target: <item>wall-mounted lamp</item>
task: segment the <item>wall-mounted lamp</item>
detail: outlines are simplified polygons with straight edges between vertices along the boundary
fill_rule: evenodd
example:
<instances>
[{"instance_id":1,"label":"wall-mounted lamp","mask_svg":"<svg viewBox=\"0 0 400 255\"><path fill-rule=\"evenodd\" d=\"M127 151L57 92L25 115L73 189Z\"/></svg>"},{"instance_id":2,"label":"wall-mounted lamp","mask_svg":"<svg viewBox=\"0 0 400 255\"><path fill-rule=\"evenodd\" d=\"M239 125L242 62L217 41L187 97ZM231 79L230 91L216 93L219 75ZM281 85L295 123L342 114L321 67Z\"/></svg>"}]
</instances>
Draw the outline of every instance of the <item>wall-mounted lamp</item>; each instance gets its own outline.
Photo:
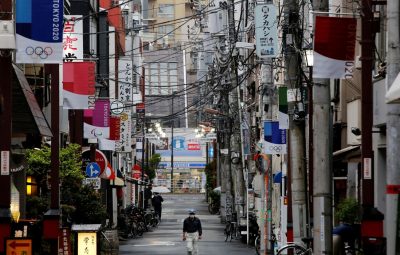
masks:
<instances>
[{"instance_id":1,"label":"wall-mounted lamp","mask_svg":"<svg viewBox=\"0 0 400 255\"><path fill-rule=\"evenodd\" d=\"M356 136L360 136L361 134L361 130L359 128L355 127L351 127L351 132Z\"/></svg>"},{"instance_id":2,"label":"wall-mounted lamp","mask_svg":"<svg viewBox=\"0 0 400 255\"><path fill-rule=\"evenodd\" d=\"M351 127L351 131L355 136L359 136L361 135L361 131L360 128L356 127ZM371 130L371 133L376 133L385 134L386 132L387 131L383 128L379 128L379 130Z\"/></svg>"}]
</instances>

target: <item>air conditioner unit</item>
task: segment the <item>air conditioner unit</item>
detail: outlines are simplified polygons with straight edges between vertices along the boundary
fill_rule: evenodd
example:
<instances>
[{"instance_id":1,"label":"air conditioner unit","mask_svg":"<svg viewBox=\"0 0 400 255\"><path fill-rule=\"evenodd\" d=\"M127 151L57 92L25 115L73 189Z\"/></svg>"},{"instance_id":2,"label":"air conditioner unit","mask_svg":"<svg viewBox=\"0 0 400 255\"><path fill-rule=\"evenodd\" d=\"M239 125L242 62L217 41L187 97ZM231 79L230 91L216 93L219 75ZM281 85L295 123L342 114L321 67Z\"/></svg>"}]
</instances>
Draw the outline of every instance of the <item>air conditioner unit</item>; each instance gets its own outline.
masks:
<instances>
[{"instance_id":1,"label":"air conditioner unit","mask_svg":"<svg viewBox=\"0 0 400 255\"><path fill-rule=\"evenodd\" d=\"M14 25L12 20L0 20L0 49L15 49L15 40Z\"/></svg>"}]
</instances>

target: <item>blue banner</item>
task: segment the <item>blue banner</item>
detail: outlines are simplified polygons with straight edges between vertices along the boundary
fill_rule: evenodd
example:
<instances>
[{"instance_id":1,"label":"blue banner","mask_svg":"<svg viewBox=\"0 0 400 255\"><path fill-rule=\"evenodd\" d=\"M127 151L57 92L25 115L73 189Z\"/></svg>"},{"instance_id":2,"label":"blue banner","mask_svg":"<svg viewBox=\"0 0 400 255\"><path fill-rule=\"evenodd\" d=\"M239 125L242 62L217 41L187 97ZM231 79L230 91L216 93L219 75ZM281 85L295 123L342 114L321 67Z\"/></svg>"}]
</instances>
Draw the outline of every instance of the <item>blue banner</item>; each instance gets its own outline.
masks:
<instances>
[{"instance_id":1,"label":"blue banner","mask_svg":"<svg viewBox=\"0 0 400 255\"><path fill-rule=\"evenodd\" d=\"M63 35L63 0L16 0L16 43L17 47L16 60L17 63L62 63L63 55L63 49L62 45Z\"/></svg>"},{"instance_id":2,"label":"blue banner","mask_svg":"<svg viewBox=\"0 0 400 255\"><path fill-rule=\"evenodd\" d=\"M264 133L263 152L266 154L286 154L287 152L286 139L286 130L284 129L279 129L279 122L277 121L265 121L264 124Z\"/></svg>"}]
</instances>

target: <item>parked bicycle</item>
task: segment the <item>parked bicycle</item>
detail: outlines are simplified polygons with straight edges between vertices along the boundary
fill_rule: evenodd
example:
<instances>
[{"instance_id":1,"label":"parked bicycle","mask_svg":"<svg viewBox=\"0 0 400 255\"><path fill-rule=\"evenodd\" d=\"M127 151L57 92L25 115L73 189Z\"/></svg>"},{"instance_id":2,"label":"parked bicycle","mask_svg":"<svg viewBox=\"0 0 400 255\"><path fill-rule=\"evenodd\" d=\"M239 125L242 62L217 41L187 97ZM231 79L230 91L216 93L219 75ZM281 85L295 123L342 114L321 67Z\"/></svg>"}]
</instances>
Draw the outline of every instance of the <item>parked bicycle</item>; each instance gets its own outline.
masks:
<instances>
[{"instance_id":1,"label":"parked bicycle","mask_svg":"<svg viewBox=\"0 0 400 255\"><path fill-rule=\"evenodd\" d=\"M235 214L234 213L231 217L231 220L227 220L226 225L224 231L225 238L225 242L229 240L232 241L232 239L238 239L240 236L240 231L238 225L237 218Z\"/></svg>"},{"instance_id":2,"label":"parked bicycle","mask_svg":"<svg viewBox=\"0 0 400 255\"><path fill-rule=\"evenodd\" d=\"M277 255L284 254L306 255L311 255L313 254L312 247L311 249L312 245L313 238L305 237L307 238L302 238L302 242L303 241L305 245L300 244L296 243L289 243L283 246L277 251Z\"/></svg>"},{"instance_id":3,"label":"parked bicycle","mask_svg":"<svg viewBox=\"0 0 400 255\"><path fill-rule=\"evenodd\" d=\"M208 206L208 210L210 214L214 214L212 215L219 213L220 207L219 203L217 203L214 201L212 201Z\"/></svg>"}]
</instances>

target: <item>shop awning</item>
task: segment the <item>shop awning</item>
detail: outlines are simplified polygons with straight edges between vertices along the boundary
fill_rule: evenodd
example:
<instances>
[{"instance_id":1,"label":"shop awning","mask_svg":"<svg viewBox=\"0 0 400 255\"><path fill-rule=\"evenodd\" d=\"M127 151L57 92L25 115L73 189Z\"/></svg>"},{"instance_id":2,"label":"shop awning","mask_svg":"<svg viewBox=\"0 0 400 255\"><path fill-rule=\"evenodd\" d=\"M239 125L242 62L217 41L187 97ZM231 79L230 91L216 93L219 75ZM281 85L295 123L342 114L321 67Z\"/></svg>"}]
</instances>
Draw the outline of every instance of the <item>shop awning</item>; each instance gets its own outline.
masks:
<instances>
[{"instance_id":1,"label":"shop awning","mask_svg":"<svg viewBox=\"0 0 400 255\"><path fill-rule=\"evenodd\" d=\"M399 73L394 81L387 92L386 93L385 97L386 99L386 103L392 103L390 104L400 103L400 73Z\"/></svg>"},{"instance_id":2,"label":"shop awning","mask_svg":"<svg viewBox=\"0 0 400 255\"><path fill-rule=\"evenodd\" d=\"M38 133L43 136L52 137L52 133L48 123L44 115L37 102L35 95L32 90L23 72L17 66L13 64L14 73L15 75L13 81L13 89L12 112L12 118L13 132L24 133Z\"/></svg>"},{"instance_id":3,"label":"shop awning","mask_svg":"<svg viewBox=\"0 0 400 255\"><path fill-rule=\"evenodd\" d=\"M340 150L333 152L333 159L336 160L344 158L348 158L352 156L358 155L360 151L359 152L360 146L358 145L354 145L356 146L349 146Z\"/></svg>"}]
</instances>

